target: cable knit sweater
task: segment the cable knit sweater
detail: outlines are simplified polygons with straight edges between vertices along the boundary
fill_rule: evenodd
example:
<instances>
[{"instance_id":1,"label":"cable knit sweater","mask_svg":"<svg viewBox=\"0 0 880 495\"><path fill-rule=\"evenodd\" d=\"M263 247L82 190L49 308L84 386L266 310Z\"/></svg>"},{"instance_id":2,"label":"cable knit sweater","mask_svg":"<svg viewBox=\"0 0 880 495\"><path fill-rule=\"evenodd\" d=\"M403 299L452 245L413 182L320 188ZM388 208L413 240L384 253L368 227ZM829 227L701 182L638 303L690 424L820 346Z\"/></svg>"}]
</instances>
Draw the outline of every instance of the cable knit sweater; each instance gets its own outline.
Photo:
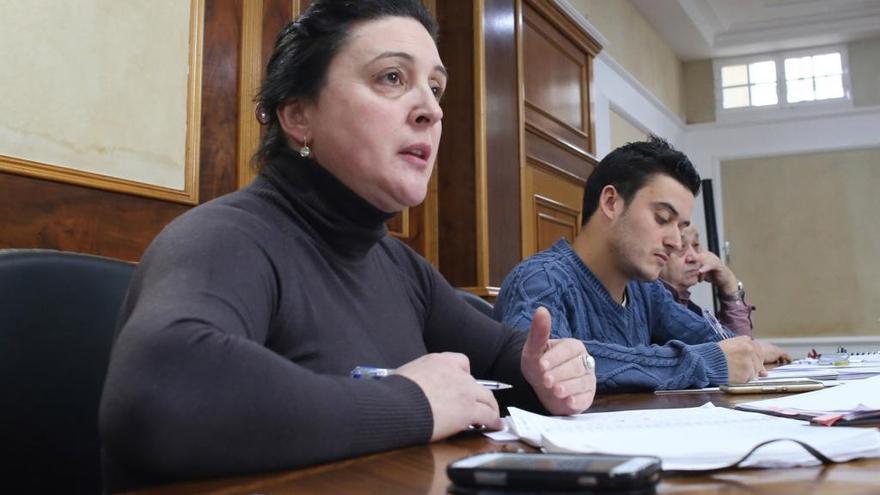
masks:
<instances>
[{"instance_id":1,"label":"cable knit sweater","mask_svg":"<svg viewBox=\"0 0 880 495\"><path fill-rule=\"evenodd\" d=\"M399 375L380 380L355 380L348 375L358 364L395 368L429 352L456 351L469 356L472 375L512 383L515 388L496 394L501 406L510 403L531 409L544 410L520 372L520 357L525 335L505 327L469 306L428 262L388 234L384 222L390 217L363 200L319 165L290 151L270 163L249 187L188 211L163 230L151 245L135 273L120 319L120 333L113 349L100 410L100 429L105 453L107 489L113 491L178 480L292 468L430 441L433 426L431 406L419 385Z\"/></svg>"},{"instance_id":2,"label":"cable knit sweater","mask_svg":"<svg viewBox=\"0 0 880 495\"><path fill-rule=\"evenodd\" d=\"M522 262L505 278L494 308L495 318L517 329L528 329L534 312L541 305L551 312L553 337L573 337L584 341L589 351L595 358L599 391L620 391L642 389L675 389L705 386L727 382L728 373L725 356L716 342L720 338L706 321L673 300L668 291L658 282L629 282L626 289L627 305L618 304L565 240L560 240L550 248Z\"/></svg>"}]
</instances>

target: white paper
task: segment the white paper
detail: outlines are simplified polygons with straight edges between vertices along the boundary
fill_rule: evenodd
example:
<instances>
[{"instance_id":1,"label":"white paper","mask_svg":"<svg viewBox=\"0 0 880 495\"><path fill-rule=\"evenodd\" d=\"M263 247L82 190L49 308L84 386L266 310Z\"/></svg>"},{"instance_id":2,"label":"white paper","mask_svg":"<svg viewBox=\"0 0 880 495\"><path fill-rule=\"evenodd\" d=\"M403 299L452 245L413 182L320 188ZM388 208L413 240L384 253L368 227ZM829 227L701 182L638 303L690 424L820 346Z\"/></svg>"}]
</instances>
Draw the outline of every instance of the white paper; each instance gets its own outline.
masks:
<instances>
[{"instance_id":1,"label":"white paper","mask_svg":"<svg viewBox=\"0 0 880 495\"><path fill-rule=\"evenodd\" d=\"M875 410L880 409L880 376L861 380L851 381L837 387L782 397L739 404L737 408L753 410L769 410L780 411L785 410L809 412L846 412L864 410Z\"/></svg>"},{"instance_id":2,"label":"white paper","mask_svg":"<svg viewBox=\"0 0 880 495\"><path fill-rule=\"evenodd\" d=\"M768 440L794 439L807 443L835 461L841 462L861 457L880 457L880 431L873 429L836 427L832 428L811 427L806 422L716 407L709 405L697 408L640 410L584 414L565 418L547 417L510 407L513 428L522 440L552 452L599 453L629 455L652 455L662 458L664 470L704 470L728 467L740 460L757 445ZM782 441L762 447L742 463L741 467L786 467L819 464L817 460L800 446L790 441Z\"/></svg>"}]
</instances>

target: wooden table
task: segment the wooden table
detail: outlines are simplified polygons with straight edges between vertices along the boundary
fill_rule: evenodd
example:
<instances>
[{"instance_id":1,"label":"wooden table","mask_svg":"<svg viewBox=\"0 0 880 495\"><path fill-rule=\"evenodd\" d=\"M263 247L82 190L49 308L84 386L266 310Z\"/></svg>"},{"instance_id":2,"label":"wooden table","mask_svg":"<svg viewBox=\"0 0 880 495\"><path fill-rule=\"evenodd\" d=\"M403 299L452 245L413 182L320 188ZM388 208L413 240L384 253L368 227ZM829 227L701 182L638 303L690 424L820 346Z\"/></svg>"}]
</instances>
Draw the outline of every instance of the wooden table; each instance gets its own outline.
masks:
<instances>
[{"instance_id":1,"label":"wooden table","mask_svg":"<svg viewBox=\"0 0 880 495\"><path fill-rule=\"evenodd\" d=\"M445 473L447 463L467 455L484 451L515 450L535 451L531 447L518 443L497 443L477 434L463 434L445 441L423 446L403 449L287 472L179 484L155 488L144 493L167 494L218 493L223 494L359 494L377 495L445 494L449 481ZM666 477L658 484L657 494L773 494L819 495L880 494L880 458L821 467L790 469L740 469L712 475ZM693 407L710 401L719 406L731 406L738 402L758 400L762 395L734 396L717 393L700 393L677 395L656 395L649 393L608 395L598 397L590 411L594 412L630 409Z\"/></svg>"}]
</instances>

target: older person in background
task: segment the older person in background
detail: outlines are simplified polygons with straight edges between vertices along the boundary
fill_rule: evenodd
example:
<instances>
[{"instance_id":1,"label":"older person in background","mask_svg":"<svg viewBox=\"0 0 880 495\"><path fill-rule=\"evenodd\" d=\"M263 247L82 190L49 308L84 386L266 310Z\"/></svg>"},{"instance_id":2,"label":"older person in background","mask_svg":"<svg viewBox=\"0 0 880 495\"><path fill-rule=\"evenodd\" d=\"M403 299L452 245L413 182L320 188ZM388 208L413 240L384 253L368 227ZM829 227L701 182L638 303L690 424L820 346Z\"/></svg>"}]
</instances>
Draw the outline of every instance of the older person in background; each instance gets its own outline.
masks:
<instances>
[{"instance_id":1,"label":"older person in background","mask_svg":"<svg viewBox=\"0 0 880 495\"><path fill-rule=\"evenodd\" d=\"M261 173L250 186L190 210L164 229L147 250L135 274L120 319L100 409L100 427L106 460L107 489L112 491L177 480L292 468L442 439L478 424L500 428L499 407L509 404L564 415L582 412L592 403L596 382L584 345L576 339L549 339L551 323L547 310L536 311L528 333L515 332L470 307L429 263L387 233L385 222L397 212L423 201L441 137L442 97L448 77L435 45L436 23L417 0L319 0L279 34L259 97L258 118L267 126L257 158ZM382 380L355 379L349 373L360 364L397 370ZM509 382L514 388L495 396L474 377Z\"/></svg>"},{"instance_id":2,"label":"older person in background","mask_svg":"<svg viewBox=\"0 0 880 495\"><path fill-rule=\"evenodd\" d=\"M707 250L702 249L697 226L691 225L682 230L682 248L671 253L668 261L660 273L660 280L676 301L686 306L697 315L704 315L704 309L691 300L689 289L701 281L709 282L718 289L720 308L716 315L719 322L735 335L753 336L752 312L755 308L746 301L743 286L729 267L723 264L717 255ZM762 354L766 362L790 361L790 357L786 352L774 345L761 342Z\"/></svg>"}]
</instances>

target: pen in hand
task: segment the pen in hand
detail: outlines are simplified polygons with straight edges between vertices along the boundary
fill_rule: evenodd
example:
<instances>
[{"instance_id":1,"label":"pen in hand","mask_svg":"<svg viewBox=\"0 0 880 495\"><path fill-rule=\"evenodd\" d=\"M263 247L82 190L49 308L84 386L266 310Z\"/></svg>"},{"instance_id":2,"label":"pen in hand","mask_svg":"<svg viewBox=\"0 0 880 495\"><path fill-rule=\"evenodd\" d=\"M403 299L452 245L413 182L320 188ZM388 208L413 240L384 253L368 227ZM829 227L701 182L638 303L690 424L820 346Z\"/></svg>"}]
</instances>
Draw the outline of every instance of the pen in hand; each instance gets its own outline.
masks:
<instances>
[{"instance_id":1,"label":"pen in hand","mask_svg":"<svg viewBox=\"0 0 880 495\"><path fill-rule=\"evenodd\" d=\"M363 378L380 379L388 376L394 373L394 369L365 366L356 366L350 373L351 378ZM512 385L498 381L488 380L476 380L477 383L490 390L503 390L512 388Z\"/></svg>"},{"instance_id":2,"label":"pen in hand","mask_svg":"<svg viewBox=\"0 0 880 495\"><path fill-rule=\"evenodd\" d=\"M720 338L721 340L725 340L734 337L728 330L724 328L722 324L718 321L714 314L709 310L705 308L702 311L704 319Z\"/></svg>"}]
</instances>

